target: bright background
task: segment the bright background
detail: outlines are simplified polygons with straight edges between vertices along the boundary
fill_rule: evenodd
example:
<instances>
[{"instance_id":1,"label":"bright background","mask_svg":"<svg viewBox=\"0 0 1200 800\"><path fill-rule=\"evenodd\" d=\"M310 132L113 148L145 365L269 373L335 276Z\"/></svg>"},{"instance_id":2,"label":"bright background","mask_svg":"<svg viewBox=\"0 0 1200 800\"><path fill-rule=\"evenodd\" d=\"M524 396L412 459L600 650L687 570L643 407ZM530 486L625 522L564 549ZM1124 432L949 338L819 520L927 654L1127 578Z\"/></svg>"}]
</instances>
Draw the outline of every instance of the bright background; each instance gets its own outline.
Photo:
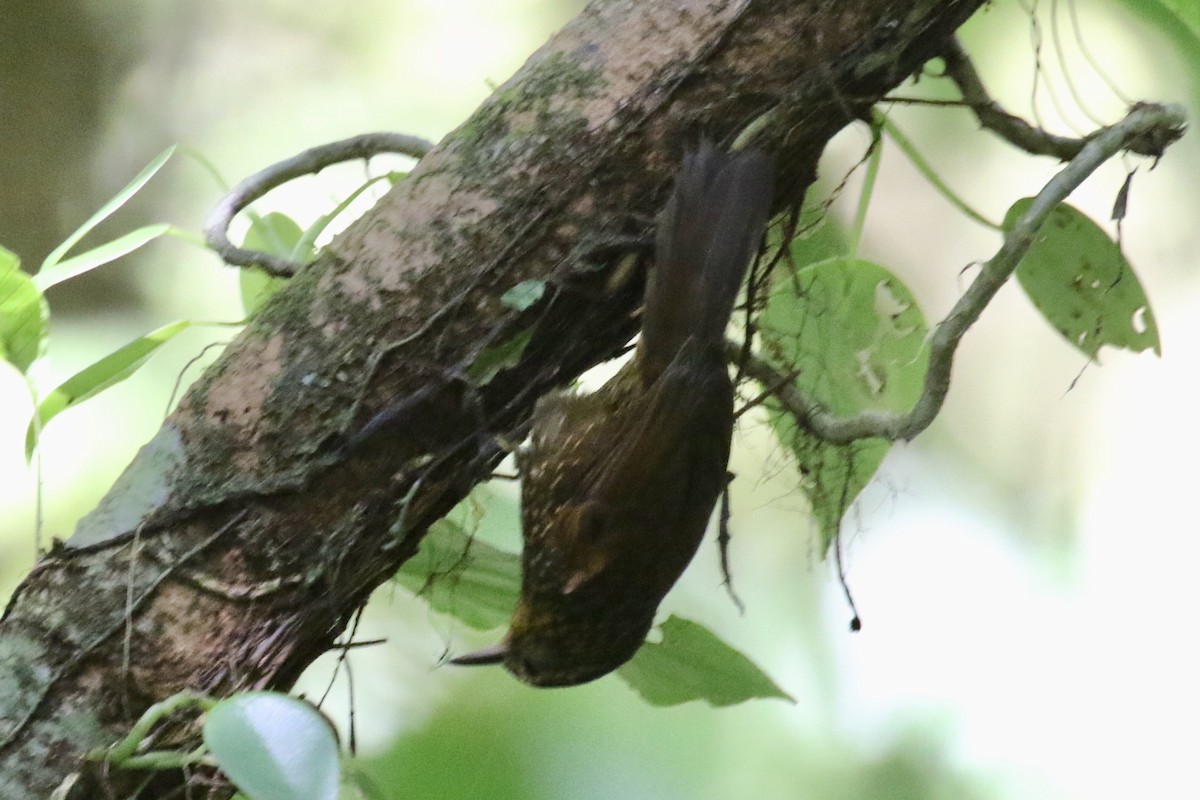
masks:
<instances>
[{"instance_id":1,"label":"bright background","mask_svg":"<svg viewBox=\"0 0 1200 800\"><path fill-rule=\"evenodd\" d=\"M1150 295L1163 339L1164 357L1107 352L1092 366L1042 322L1015 284L1006 288L962 345L947 408L919 441L896 449L846 524L849 577L866 627L854 636L830 565L821 561L786 459L758 429L741 431L735 456L734 575L748 613L740 617L720 588L714 548L708 545L664 607L707 624L762 665L798 702L758 702L720 711L697 705L651 709L613 676L576 690L530 691L500 671L439 668L440 657L489 640L431 613L400 589L381 590L359 633L390 640L352 656L360 749L389 796L456 798L1064 798L1199 797L1200 657L1192 640L1200 589L1192 574L1200 560L1194 495L1200 322L1199 146L1194 135L1172 149L1157 170L1138 169L1125 228L1125 248ZM175 141L200 151L231 181L309 146L369 130L396 129L436 138L456 125L581 5L553 0L363 0L350 4L312 4L291 0L0 0L0 241L33 266L159 151ZM238 319L237 275L201 249L167 239L124 261L52 290L52 352L40 378L46 387L130 339L175 318ZM135 379L53 422L43 440L44 537L65 537L162 421L177 376L208 342L229 338L213 328L180 336ZM912 286L931 320L943 316L969 278L961 269L994 253L998 237L955 213L898 152L887 148L862 254L891 267ZM1033 194L1055 170L1050 161L1026 159L985 133L962 111L904 108L894 117L952 185L994 220L1018 197ZM1200 58L1178 56L1185 34L1115 3L1074 2L1087 48L1128 98L1197 103ZM35 481L21 454L29 407L19 375L0 367L0 597L10 591L34 558ZM969 23L964 36L991 91L1011 110L1030 115L1035 59L1029 15L1013 0L1002 0ZM109 235L160 220L197 231L220 190L198 164L183 157L107 227ZM1094 128L1071 98L1042 3L1042 76L1034 101L1047 125L1066 133ZM311 221L362 180L364 168L353 164L275 193L259 206ZM1059 36L1083 106L1110 122L1125 108L1080 54L1067 1L1059 4ZM1117 163L1091 179L1072 201L1103 223L1128 165ZM868 143L862 129L847 131L832 145L822 177L834 185ZM516 541L513 487L491 488L486 529ZM316 664L300 688L319 697L333 660ZM347 691L339 684L327 708L344 723ZM857 195L853 178L838 211L844 217ZM1047 84L1067 110L1054 111Z\"/></svg>"}]
</instances>

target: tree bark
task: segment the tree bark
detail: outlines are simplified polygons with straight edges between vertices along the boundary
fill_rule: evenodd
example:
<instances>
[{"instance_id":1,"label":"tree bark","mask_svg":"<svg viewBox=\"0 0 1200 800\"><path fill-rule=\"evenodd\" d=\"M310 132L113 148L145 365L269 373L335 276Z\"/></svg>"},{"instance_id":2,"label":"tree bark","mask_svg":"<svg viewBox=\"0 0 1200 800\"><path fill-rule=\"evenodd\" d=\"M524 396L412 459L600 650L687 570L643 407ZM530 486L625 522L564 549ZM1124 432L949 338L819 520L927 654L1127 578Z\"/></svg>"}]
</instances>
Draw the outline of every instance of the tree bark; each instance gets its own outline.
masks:
<instances>
[{"instance_id":1,"label":"tree bark","mask_svg":"<svg viewBox=\"0 0 1200 800\"><path fill-rule=\"evenodd\" d=\"M199 381L72 537L43 557L19 587L0 622L0 796L13 800L44 798L81 768L81 754L116 740L147 705L186 687L221 696L246 688L288 688L306 665L327 649L373 590L413 553L427 527L463 498L503 456L494 436L520 440L536 397L618 352L636 330L643 272L608 244L627 234L642 235L662 202L683 149L705 135L724 144L753 121L772 113L757 142L778 154L777 209L798 207L829 138L921 67L984 0L595 0L382 199L274 297ZM389 407L401 409L391 425L343 459L335 458L342 436ZM546 282L543 299L525 311L511 308L499 298L526 279ZM494 372L481 366L510 343L529 339L518 360ZM80 780L72 797L90 797L95 785Z\"/></svg>"}]
</instances>

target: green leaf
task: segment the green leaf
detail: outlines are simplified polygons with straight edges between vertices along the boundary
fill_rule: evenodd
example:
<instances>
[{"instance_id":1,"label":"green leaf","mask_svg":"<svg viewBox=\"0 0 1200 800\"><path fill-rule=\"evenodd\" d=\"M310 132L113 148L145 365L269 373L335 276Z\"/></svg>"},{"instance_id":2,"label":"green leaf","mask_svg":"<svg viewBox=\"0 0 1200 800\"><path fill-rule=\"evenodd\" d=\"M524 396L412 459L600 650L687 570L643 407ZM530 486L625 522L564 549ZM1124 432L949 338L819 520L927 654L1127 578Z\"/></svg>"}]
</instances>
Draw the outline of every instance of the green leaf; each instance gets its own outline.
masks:
<instances>
[{"instance_id":1,"label":"green leaf","mask_svg":"<svg viewBox=\"0 0 1200 800\"><path fill-rule=\"evenodd\" d=\"M37 444L37 432L44 429L50 420L63 411L126 379L145 363L156 350L180 332L191 325L192 321L184 320L166 325L123 346L73 375L44 397L35 411L36 419L31 421L27 429L26 442L26 458L30 458Z\"/></svg>"},{"instance_id":2,"label":"green leaf","mask_svg":"<svg viewBox=\"0 0 1200 800\"><path fill-rule=\"evenodd\" d=\"M523 311L535 304L543 296L545 289L545 282L541 280L527 280L519 283L507 291L501 298L501 304L519 311Z\"/></svg>"},{"instance_id":3,"label":"green leaf","mask_svg":"<svg viewBox=\"0 0 1200 800\"><path fill-rule=\"evenodd\" d=\"M171 226L166 224L156 224L139 228L104 244L62 261L50 267L44 267L33 279L38 288L42 290L120 258L171 231Z\"/></svg>"},{"instance_id":4,"label":"green leaf","mask_svg":"<svg viewBox=\"0 0 1200 800\"><path fill-rule=\"evenodd\" d=\"M70 249L99 224L113 214L140 190L167 162L176 150L175 146L171 146L154 158L136 177L95 213L60 245L49 254L41 266L39 273L50 270L60 263Z\"/></svg>"},{"instance_id":5,"label":"green leaf","mask_svg":"<svg viewBox=\"0 0 1200 800\"><path fill-rule=\"evenodd\" d=\"M389 792L385 792L382 786L377 782L372 770L355 759L344 762L342 780L346 789L341 796L347 800L396 800L395 796Z\"/></svg>"},{"instance_id":6,"label":"green leaf","mask_svg":"<svg viewBox=\"0 0 1200 800\"><path fill-rule=\"evenodd\" d=\"M298 224L288 216L279 212L272 212L262 216L254 216L243 243L243 248L286 259L306 262L312 258L311 247L307 254L297 253L303 234ZM258 268L241 268L239 276L241 298L247 315L256 310L287 283L287 279L270 275Z\"/></svg>"},{"instance_id":7,"label":"green leaf","mask_svg":"<svg viewBox=\"0 0 1200 800\"><path fill-rule=\"evenodd\" d=\"M727 706L758 698L777 698L796 702L744 655L724 642L709 630L694 622L672 616L661 627L662 639L660 643L646 642L631 661L619 669L617 674L649 703L658 706L671 706L694 700L703 700L713 706Z\"/></svg>"},{"instance_id":8,"label":"green leaf","mask_svg":"<svg viewBox=\"0 0 1200 800\"><path fill-rule=\"evenodd\" d=\"M299 225L290 217L280 212L271 212L263 216L253 217L242 246L246 249L261 252L280 258L293 258L296 248L300 242L303 232Z\"/></svg>"},{"instance_id":9,"label":"green leaf","mask_svg":"<svg viewBox=\"0 0 1200 800\"><path fill-rule=\"evenodd\" d=\"M800 230L790 244L790 253L792 261L797 267L803 267L819 262L847 256L849 252L845 234L835 220L825 212L823 203L814 208L804 207L798 226Z\"/></svg>"},{"instance_id":10,"label":"green leaf","mask_svg":"<svg viewBox=\"0 0 1200 800\"><path fill-rule=\"evenodd\" d=\"M427 601L434 610L453 616L475 629L493 629L507 624L517 601L520 589L520 557L480 541L470 536L456 523L443 519L432 526L422 541L419 552L405 563L395 577L399 583Z\"/></svg>"},{"instance_id":11,"label":"green leaf","mask_svg":"<svg viewBox=\"0 0 1200 800\"><path fill-rule=\"evenodd\" d=\"M239 285L241 298L245 314L248 317L288 283L286 278L270 275L258 267L241 267L239 271Z\"/></svg>"},{"instance_id":12,"label":"green leaf","mask_svg":"<svg viewBox=\"0 0 1200 800\"><path fill-rule=\"evenodd\" d=\"M308 229L304 231L295 248L296 252L290 259L306 263L315 256L315 242L328 226L354 202L358 197L375 183L388 179L388 175L381 175L369 179L360 185L329 212L319 217Z\"/></svg>"},{"instance_id":13,"label":"green leaf","mask_svg":"<svg viewBox=\"0 0 1200 800\"><path fill-rule=\"evenodd\" d=\"M817 263L797 272L773 293L761 318L763 355L781 374L795 375L794 386L836 414L847 415L867 410L906 411L919 399L927 365L926 323L909 289L885 268L867 261L839 258ZM802 483L822 532L824 551L834 541L844 512L874 475L892 443L879 439L862 440L846 445L830 445L812 435L771 400L767 404L776 434L795 456Z\"/></svg>"},{"instance_id":14,"label":"green leaf","mask_svg":"<svg viewBox=\"0 0 1200 800\"><path fill-rule=\"evenodd\" d=\"M532 338L533 329L525 329L501 344L484 349L475 359L466 371L476 387L481 387L491 382L501 371L514 367L519 363L524 350Z\"/></svg>"},{"instance_id":15,"label":"green leaf","mask_svg":"<svg viewBox=\"0 0 1200 800\"><path fill-rule=\"evenodd\" d=\"M0 246L0 355L11 363L24 375L35 360L44 352L49 311L44 297L31 278L20 269L20 261L16 254Z\"/></svg>"},{"instance_id":16,"label":"green leaf","mask_svg":"<svg viewBox=\"0 0 1200 800\"><path fill-rule=\"evenodd\" d=\"M1158 27L1161 32L1168 36L1174 45L1179 56L1187 61L1194 82L1195 78L1200 72L1200 5L1193 0L1123 0L1123 4L1131 10L1136 12Z\"/></svg>"},{"instance_id":17,"label":"green leaf","mask_svg":"<svg viewBox=\"0 0 1200 800\"><path fill-rule=\"evenodd\" d=\"M1176 20L1184 25L1196 36L1200 38L1200 7L1191 0L1137 0L1128 4L1135 7L1148 5L1160 7L1174 16Z\"/></svg>"},{"instance_id":18,"label":"green leaf","mask_svg":"<svg viewBox=\"0 0 1200 800\"><path fill-rule=\"evenodd\" d=\"M254 800L337 800L340 769L336 738L328 721L311 705L295 698L271 692L249 692L234 696L217 704L207 715L203 727L203 739L220 768L239 789Z\"/></svg>"},{"instance_id":19,"label":"green leaf","mask_svg":"<svg viewBox=\"0 0 1200 800\"><path fill-rule=\"evenodd\" d=\"M1073 207L1061 203L1048 217L1015 272L1020 284L1039 311L1056 330L1087 356L1094 359L1102 346L1108 345L1140 352L1151 348L1161 356L1161 346L1154 317L1140 281L1114 241L1092 220ZM1034 201L1026 197L1014 204L1005 216L1004 229L1009 232Z\"/></svg>"}]
</instances>

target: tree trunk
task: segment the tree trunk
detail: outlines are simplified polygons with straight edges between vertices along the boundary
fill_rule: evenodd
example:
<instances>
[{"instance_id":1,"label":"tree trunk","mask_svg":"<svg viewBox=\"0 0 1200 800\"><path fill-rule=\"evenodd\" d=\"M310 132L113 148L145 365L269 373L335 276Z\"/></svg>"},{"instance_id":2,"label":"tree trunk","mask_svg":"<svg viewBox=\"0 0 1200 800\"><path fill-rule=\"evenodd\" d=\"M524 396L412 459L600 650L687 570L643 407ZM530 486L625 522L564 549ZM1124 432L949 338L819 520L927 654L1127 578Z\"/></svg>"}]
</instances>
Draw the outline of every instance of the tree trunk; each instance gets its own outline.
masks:
<instances>
[{"instance_id":1,"label":"tree trunk","mask_svg":"<svg viewBox=\"0 0 1200 800\"><path fill-rule=\"evenodd\" d=\"M306 666L329 647L370 593L412 555L427 527L465 496L503 456L493 437L520 440L537 396L617 353L635 331L643 271L608 244L623 235L642 234L663 201L683 149L704 135L723 144L765 113L772 113L757 141L778 155L777 210L799 206L828 139L921 67L984 0L595 0L369 211L276 295L192 389L68 543L57 545L22 582L0 622L0 795L8 800L42 799L80 769L83 752L115 741L147 705L186 687L220 696L248 688L288 688ZM338 459L340 437L389 407L401 409L394 425ZM521 312L500 301L502 294L526 279L546 282L543 300ZM481 363L527 337L520 359L494 373Z\"/></svg>"}]
</instances>

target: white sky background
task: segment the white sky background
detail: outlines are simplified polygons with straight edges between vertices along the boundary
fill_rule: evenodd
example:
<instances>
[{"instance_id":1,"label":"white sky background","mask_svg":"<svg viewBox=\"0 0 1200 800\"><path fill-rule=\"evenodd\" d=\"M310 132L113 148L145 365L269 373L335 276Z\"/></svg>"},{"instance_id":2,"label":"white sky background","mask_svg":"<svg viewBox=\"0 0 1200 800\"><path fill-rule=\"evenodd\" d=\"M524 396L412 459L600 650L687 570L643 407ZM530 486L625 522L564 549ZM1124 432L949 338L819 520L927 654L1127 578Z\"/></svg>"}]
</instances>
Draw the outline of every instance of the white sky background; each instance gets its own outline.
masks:
<instances>
[{"instance_id":1,"label":"white sky background","mask_svg":"<svg viewBox=\"0 0 1200 800\"><path fill-rule=\"evenodd\" d=\"M1152 172L1140 167L1125 228L1126 249L1155 307L1165 356L1102 353L1103 367L1090 366L1038 317L1016 286L1008 286L963 344L946 412L923 439L894 453L850 528L849 574L866 627L858 636L844 633L849 616L826 565L814 565L810 545L780 535L787 522L763 505L788 489L787 476L740 486L744 548L734 553L750 615L743 621L712 591L713 565L694 568L674 602L727 635L799 697L830 704L833 718L801 706L712 713L726 753L743 749L747 773L761 754L741 734L766 720L801 740L828 725L866 750L885 744L915 720L949 732L952 759L1011 798L1195 797L1200 696L1193 616L1200 606L1195 479L1200 315L1197 169L1200 153L1194 132ZM98 172L122 184L158 147L137 148L132 132L154 111L166 137L199 147L232 179L321 141L388 127L436 136L454 126L570 13L529 25L537 0L371 1L352 11L274 0L247 12L231 1L193 12L190 27L149 35L147 62L130 79ZM945 313L970 275L958 271L995 251L996 235L958 218L892 146L869 215L862 255L889 265L911 285L932 320ZM55 421L45 441L48 502L69 495L75 516L85 510L158 423L173 373L192 353L180 353L153 376ZM460 633L409 609L408 616L371 623L407 643L427 629L427 652L365 654L358 677L360 722L368 740L425 720L445 694L509 679L428 670L449 636ZM970 201L998 220L1010 202L1039 189L1054 165L1021 159L946 111L908 110L896 119L918 146L947 123L964 132L962 147L947 140L925 153ZM1195 95L1161 38L1101 4L1077 3L1088 42L1130 97L1184 101ZM1027 113L1030 88L1028 25L1013 2L1003 2L975 25L969 42L991 91L1017 113ZM179 259L195 280L149 276L148 282L174 316L232 317L234 285L204 254L187 252ZM797 582L822 586L820 625L838 677L830 688L805 660L790 587ZM281 208L306 223L362 180L362 169L351 169L270 198L259 210ZM32 484L19 459L20 444L4 440L4 506L17 534L29 530ZM98 354L86 321L56 329L65 354L52 368L65 376ZM1072 200L1103 224L1125 172L1114 164ZM1072 74L1107 120L1122 110L1086 64L1073 60ZM767 778L746 775L722 789L773 798ZM198 199L216 197L204 180L184 169L174 178ZM850 131L835 145L833 159L857 157L866 137ZM173 208L172 220L198 229L205 208ZM160 81L163 65L174 58L186 62L166 88ZM4 403L20 414L19 394L5 382ZM670 712L650 712L641 719L671 721Z\"/></svg>"}]
</instances>

